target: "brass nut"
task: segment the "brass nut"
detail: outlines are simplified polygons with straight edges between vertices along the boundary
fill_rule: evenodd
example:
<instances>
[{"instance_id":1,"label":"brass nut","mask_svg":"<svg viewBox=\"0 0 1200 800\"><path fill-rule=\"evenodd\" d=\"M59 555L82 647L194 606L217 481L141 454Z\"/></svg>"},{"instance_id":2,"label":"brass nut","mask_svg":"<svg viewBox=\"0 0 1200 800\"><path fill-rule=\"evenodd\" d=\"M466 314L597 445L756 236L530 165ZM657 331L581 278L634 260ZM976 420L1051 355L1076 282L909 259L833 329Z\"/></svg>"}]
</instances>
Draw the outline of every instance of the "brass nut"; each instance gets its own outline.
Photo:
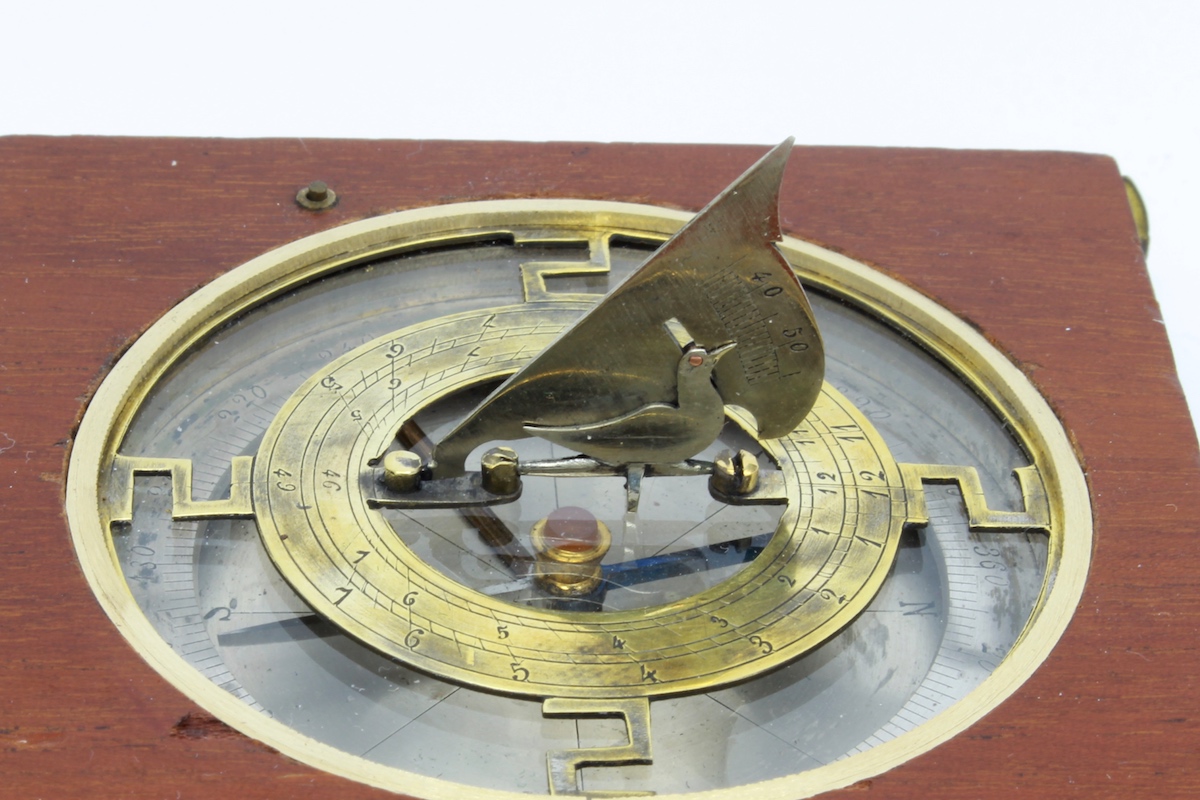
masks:
<instances>
[{"instance_id":1,"label":"brass nut","mask_svg":"<svg viewBox=\"0 0 1200 800\"><path fill-rule=\"evenodd\" d=\"M419 488L421 480L422 459L415 453L404 450L398 450L387 453L384 457L382 465L384 470L383 477L384 484L393 491L400 492L410 492Z\"/></svg>"},{"instance_id":2,"label":"brass nut","mask_svg":"<svg viewBox=\"0 0 1200 800\"><path fill-rule=\"evenodd\" d=\"M485 490L493 494L506 495L515 493L520 490L521 482L518 468L519 464L517 453L513 449L506 447L497 447L487 451L481 458L482 485Z\"/></svg>"}]
</instances>

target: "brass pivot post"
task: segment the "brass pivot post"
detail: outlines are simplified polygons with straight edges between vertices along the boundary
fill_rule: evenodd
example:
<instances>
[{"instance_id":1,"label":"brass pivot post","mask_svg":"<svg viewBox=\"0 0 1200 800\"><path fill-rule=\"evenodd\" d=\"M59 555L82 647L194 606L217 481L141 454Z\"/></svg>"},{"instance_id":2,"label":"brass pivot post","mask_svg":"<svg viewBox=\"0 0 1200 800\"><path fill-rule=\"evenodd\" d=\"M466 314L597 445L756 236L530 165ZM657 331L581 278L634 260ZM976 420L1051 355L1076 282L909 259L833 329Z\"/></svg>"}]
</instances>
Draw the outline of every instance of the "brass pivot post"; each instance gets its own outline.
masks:
<instances>
[{"instance_id":1,"label":"brass pivot post","mask_svg":"<svg viewBox=\"0 0 1200 800\"><path fill-rule=\"evenodd\" d=\"M607 527L584 508L569 506L556 509L532 527L531 537L536 559L535 578L541 587L555 594L577 597L589 594L599 585L601 578L601 562L611 546L611 535Z\"/></svg>"}]
</instances>

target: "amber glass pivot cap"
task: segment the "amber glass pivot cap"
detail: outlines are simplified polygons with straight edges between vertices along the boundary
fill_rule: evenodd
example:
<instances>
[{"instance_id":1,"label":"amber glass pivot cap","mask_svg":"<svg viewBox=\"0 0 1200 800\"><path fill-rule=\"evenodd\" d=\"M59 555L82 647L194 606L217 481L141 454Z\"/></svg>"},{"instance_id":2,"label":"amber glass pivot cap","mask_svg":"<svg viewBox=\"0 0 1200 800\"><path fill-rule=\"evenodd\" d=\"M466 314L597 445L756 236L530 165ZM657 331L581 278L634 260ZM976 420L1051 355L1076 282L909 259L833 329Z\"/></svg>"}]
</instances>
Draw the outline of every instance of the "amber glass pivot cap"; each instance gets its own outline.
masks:
<instances>
[{"instance_id":1,"label":"amber glass pivot cap","mask_svg":"<svg viewBox=\"0 0 1200 800\"><path fill-rule=\"evenodd\" d=\"M611 535L607 527L586 509L575 506L566 506L554 510L545 518L534 524L530 535L536 556L535 576L539 586L553 594L577 597L591 593L599 585L601 578L601 562L611 546Z\"/></svg>"}]
</instances>

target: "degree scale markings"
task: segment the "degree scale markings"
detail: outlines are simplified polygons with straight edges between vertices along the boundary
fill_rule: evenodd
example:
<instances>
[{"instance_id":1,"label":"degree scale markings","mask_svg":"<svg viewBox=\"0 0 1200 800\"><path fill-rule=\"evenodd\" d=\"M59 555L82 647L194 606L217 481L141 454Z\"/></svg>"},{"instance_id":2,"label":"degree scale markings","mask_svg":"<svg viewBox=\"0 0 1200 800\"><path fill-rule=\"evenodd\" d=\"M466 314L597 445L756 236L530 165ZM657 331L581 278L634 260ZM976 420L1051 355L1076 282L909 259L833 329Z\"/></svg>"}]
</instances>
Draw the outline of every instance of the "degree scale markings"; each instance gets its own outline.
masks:
<instances>
[{"instance_id":1,"label":"degree scale markings","mask_svg":"<svg viewBox=\"0 0 1200 800\"><path fill-rule=\"evenodd\" d=\"M323 525L314 527L309 519L304 520L313 539L321 546L326 563L336 565L348 585L356 585L358 589L369 587L374 593L373 601L378 605L378 599L381 595L388 598L393 609L401 610L413 626L424 625L426 629L433 629L431 621L412 612L415 602L405 603L404 599L413 600L412 590L427 592L429 586L409 570L403 576L403 585L411 588L398 599L376 586L368 574L363 576L356 564L348 563L346 552L358 552L358 547L367 546L370 552L389 555L387 566L404 565L405 557L392 550L392 544L403 546L391 536L362 545L357 542L339 542L332 548L318 535L318 529L327 531L332 520L325 517L326 509L319 501L320 492L316 489L317 477L330 470L350 476L361 470L356 467L364 461L352 458L347 462L338 458L339 447L325 448L332 439L327 429L343 419L336 404L327 404L312 437L304 445L304 462L307 468L301 471L310 479L304 484L312 495L303 497L300 506L313 506ZM435 334L433 340L421 351L424 355L418 358L418 351L410 348L405 358L406 368L420 367L425 359L450 350L462 344L473 344L481 341L495 314L490 314L483 322L476 333L444 339ZM336 377L341 371L353 371L360 359L353 355L344 359L318 382L311 382L305 395L309 398L344 386ZM368 373L364 370L360 371L364 378L361 391L352 390L337 393L342 408L349 409L382 378L382 368ZM515 353L504 354L500 357L481 358L470 366L476 370L495 362L499 364L499 374L513 370L514 366L503 366L519 356L528 346L521 344ZM439 373L424 373L419 380L407 379L400 399L408 401L412 392L420 393L430 379L442 378L452 370L443 370ZM518 333L535 333L542 329L548 334L556 333L562 326L553 326L547 329L544 323L538 322L529 332L511 329L503 331L493 339L504 340L514 330ZM326 595L336 606L349 610L353 605L345 602L349 596L341 587L333 587L337 595ZM363 532L371 530L371 525L359 519L357 524L348 528L361 536ZM374 410L369 419L374 420L390 417L380 407ZM398 398L391 383L385 404L389 406ZM391 359L387 369L390 382L399 359ZM331 461L322 461L322 467L311 466L328 451ZM393 337L385 349L394 353L393 344L398 340ZM350 511L357 516L365 512L364 508L356 507ZM292 404L282 417L295 410L296 404ZM458 371L462 372L468 365L464 362ZM475 377L465 382L469 383L480 378ZM316 448L310 448L310 443L316 443ZM273 462L278 460L272 452Z\"/></svg>"},{"instance_id":2,"label":"degree scale markings","mask_svg":"<svg viewBox=\"0 0 1200 800\"><path fill-rule=\"evenodd\" d=\"M256 501L264 509L264 542L283 574L318 610L369 644L421 667L490 689L547 696L630 696L700 689L752 675L798 655L841 626L868 602L882 582L904 521L899 472L878 435L846 399L827 387L816 412L827 428L813 435L806 426L789 439L761 443L785 469L791 506L765 554L738 576L684 602L633 613L586 614L554 612L511 605L462 587L415 557L379 512L367 507L360 480L366 464L386 449L393 433L413 413L442 396L503 375L540 350L580 311L577 304L544 303L533 313L526 307L505 307L447 317L382 337L324 368L292 397L266 436L254 482ZM872 502L885 507L872 516L871 536L856 538L862 508ZM878 474L885 499L864 495L859 474ZM276 469L297 475L300 498L273 479ZM813 475L840 476L834 495L817 491L822 479ZM866 552L851 570L842 563L852 548Z\"/></svg>"}]
</instances>

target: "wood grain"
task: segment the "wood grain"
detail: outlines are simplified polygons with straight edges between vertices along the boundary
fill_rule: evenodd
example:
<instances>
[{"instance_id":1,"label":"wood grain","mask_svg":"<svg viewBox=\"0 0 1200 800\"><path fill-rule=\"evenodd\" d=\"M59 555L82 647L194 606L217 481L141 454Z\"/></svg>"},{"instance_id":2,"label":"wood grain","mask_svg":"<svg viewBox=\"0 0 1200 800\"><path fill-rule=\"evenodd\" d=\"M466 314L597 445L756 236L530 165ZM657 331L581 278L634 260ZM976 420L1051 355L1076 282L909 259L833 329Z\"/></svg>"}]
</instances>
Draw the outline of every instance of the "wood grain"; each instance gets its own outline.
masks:
<instances>
[{"instance_id":1,"label":"wood grain","mask_svg":"<svg viewBox=\"0 0 1200 800\"><path fill-rule=\"evenodd\" d=\"M130 649L102 612L82 578L62 515L65 460L76 419L95 385L123 346L195 287L271 247L333 225L398 209L472 199L532 196L602 198L698 209L764 151L753 147L373 141L0 138L0 594L0 783L3 797L224 798L370 798L390 795L314 771L224 727L164 682ZM1069 154L800 147L787 170L782 207L784 230L870 263L929 294L986 333L1045 393L1075 439L1094 495L1096 554L1082 604L1058 648L1023 689L963 735L908 764L829 797L945 798L1192 797L1200 793L1200 720L1198 700L1200 457L1115 165L1104 157ZM320 215L301 210L291 200L299 187L319 177L339 191L341 203Z\"/></svg>"}]
</instances>

